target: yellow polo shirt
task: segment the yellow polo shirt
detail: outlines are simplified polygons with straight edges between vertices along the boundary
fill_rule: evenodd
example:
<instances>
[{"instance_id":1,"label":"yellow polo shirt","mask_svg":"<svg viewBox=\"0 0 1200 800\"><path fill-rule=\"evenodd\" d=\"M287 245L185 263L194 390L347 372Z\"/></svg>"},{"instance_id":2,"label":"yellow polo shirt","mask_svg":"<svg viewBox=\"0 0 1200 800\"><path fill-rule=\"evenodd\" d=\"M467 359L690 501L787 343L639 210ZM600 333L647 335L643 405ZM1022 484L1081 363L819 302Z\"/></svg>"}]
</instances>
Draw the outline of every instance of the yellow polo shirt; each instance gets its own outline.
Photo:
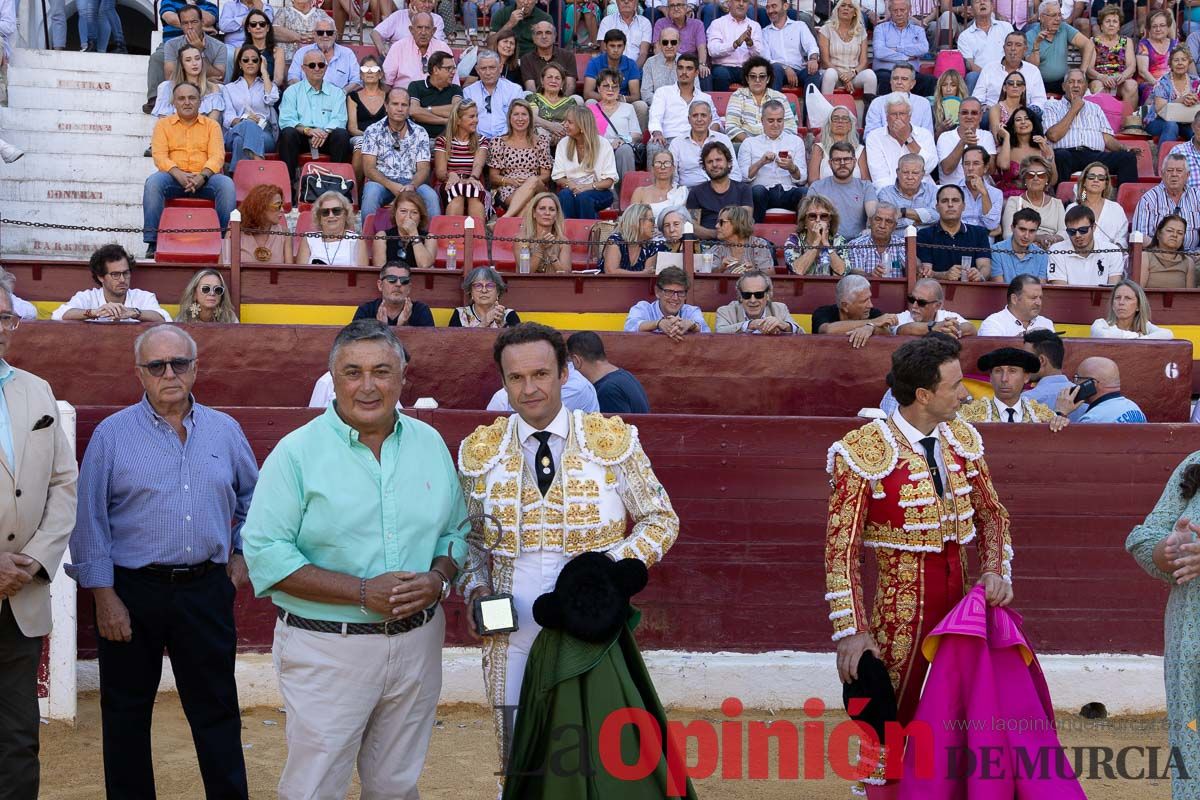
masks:
<instances>
[{"instance_id":1,"label":"yellow polo shirt","mask_svg":"<svg viewBox=\"0 0 1200 800\"><path fill-rule=\"evenodd\" d=\"M152 154L156 168L165 173L176 167L186 172L197 173L206 168L216 175L223 171L225 153L222 129L216 121L201 114L191 123L186 123L175 114L158 121L152 135Z\"/></svg>"}]
</instances>

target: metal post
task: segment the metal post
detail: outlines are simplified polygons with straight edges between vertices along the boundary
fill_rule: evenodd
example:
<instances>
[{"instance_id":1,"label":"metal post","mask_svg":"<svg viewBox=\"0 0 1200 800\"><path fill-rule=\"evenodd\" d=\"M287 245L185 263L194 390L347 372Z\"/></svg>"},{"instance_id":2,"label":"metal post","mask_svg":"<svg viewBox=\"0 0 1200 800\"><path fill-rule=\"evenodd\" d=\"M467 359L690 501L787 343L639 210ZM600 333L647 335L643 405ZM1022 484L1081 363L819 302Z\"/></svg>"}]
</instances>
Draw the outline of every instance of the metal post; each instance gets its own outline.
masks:
<instances>
[{"instance_id":1,"label":"metal post","mask_svg":"<svg viewBox=\"0 0 1200 800\"><path fill-rule=\"evenodd\" d=\"M229 224L229 246L230 282L229 288L231 303L240 320L241 315L240 294L241 275L240 271L241 261L241 212L236 208L230 213ZM291 246L289 241L287 246Z\"/></svg>"},{"instance_id":2,"label":"metal post","mask_svg":"<svg viewBox=\"0 0 1200 800\"><path fill-rule=\"evenodd\" d=\"M917 234L915 226L909 225L905 233L906 257L906 268L905 272L907 285L907 290L910 295L914 291L920 265L917 254L916 238Z\"/></svg>"},{"instance_id":3,"label":"metal post","mask_svg":"<svg viewBox=\"0 0 1200 800\"><path fill-rule=\"evenodd\" d=\"M464 242L463 273L466 274L473 268L473 258L475 219L468 215L464 221Z\"/></svg>"},{"instance_id":4,"label":"metal post","mask_svg":"<svg viewBox=\"0 0 1200 800\"><path fill-rule=\"evenodd\" d=\"M1130 249L1126 272L1127 277L1135 276L1139 274L1142 258L1144 243L1144 233L1135 230L1130 233L1129 239Z\"/></svg>"},{"instance_id":5,"label":"metal post","mask_svg":"<svg viewBox=\"0 0 1200 800\"><path fill-rule=\"evenodd\" d=\"M694 225L690 222L685 222L682 239L684 271L686 272L690 283L694 280L695 272L695 253L696 239L694 233Z\"/></svg>"}]
</instances>

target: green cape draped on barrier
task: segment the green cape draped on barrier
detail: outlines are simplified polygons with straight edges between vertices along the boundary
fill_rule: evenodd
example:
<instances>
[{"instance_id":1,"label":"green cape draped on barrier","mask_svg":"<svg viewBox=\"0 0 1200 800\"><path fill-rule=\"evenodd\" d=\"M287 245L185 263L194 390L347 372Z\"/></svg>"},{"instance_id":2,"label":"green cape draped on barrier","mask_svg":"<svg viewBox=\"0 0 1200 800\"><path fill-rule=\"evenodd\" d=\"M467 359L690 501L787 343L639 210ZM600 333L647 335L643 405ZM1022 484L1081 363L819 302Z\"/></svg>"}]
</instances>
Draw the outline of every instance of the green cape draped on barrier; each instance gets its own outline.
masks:
<instances>
[{"instance_id":1,"label":"green cape draped on barrier","mask_svg":"<svg viewBox=\"0 0 1200 800\"><path fill-rule=\"evenodd\" d=\"M603 644L586 643L562 631L544 628L533 643L524 676L503 800L661 800L668 796L666 717L633 635L642 615L634 608L626 623L612 640ZM622 724L617 739L615 720L609 724L612 753L606 753L607 763L601 760L601 729L611 712L632 708L643 721L642 729L656 728L658 741L647 735L644 743L638 725ZM655 767L639 780L624 780L611 774L625 766L633 773L638 762ZM684 798L697 800L691 781L683 782L683 760L676 766ZM643 745L649 752L641 756Z\"/></svg>"}]
</instances>

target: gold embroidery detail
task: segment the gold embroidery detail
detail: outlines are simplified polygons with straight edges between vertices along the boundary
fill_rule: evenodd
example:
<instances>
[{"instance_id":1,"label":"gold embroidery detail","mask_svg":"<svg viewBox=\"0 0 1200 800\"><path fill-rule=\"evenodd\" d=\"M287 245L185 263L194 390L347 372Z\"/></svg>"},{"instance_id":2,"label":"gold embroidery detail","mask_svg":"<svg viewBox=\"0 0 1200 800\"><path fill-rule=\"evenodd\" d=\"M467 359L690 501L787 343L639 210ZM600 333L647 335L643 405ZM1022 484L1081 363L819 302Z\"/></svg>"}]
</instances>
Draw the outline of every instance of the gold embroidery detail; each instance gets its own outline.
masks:
<instances>
[{"instance_id":1,"label":"gold embroidery detail","mask_svg":"<svg viewBox=\"0 0 1200 800\"><path fill-rule=\"evenodd\" d=\"M596 481L584 479L569 478L567 491L569 495L573 497L590 498L600 498L600 488Z\"/></svg>"},{"instance_id":2,"label":"gold embroidery detail","mask_svg":"<svg viewBox=\"0 0 1200 800\"><path fill-rule=\"evenodd\" d=\"M618 416L606 418L598 413L584 415L582 422L584 441L580 444L603 461L611 461L619 458L628 452L633 439L634 430Z\"/></svg>"},{"instance_id":3,"label":"gold embroidery detail","mask_svg":"<svg viewBox=\"0 0 1200 800\"><path fill-rule=\"evenodd\" d=\"M464 440L460 453L461 466L466 473L475 474L484 469L487 464L499 454L499 450L509 424L509 418L503 417L486 426L480 426Z\"/></svg>"},{"instance_id":4,"label":"gold embroidery detail","mask_svg":"<svg viewBox=\"0 0 1200 800\"><path fill-rule=\"evenodd\" d=\"M859 474L876 475L884 470L892 463L896 456L895 448L885 438L877 425L873 423L848 433L842 440L842 454Z\"/></svg>"}]
</instances>

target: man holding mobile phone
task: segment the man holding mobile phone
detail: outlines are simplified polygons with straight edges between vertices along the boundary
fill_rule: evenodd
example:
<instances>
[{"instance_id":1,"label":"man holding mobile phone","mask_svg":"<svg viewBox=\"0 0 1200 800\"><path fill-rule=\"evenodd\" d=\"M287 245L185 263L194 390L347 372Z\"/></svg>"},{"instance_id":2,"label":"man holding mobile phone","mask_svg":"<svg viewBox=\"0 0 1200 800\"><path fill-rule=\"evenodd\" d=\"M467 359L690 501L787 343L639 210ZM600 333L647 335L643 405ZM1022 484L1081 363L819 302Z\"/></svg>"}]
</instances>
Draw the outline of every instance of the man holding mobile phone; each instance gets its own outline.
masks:
<instances>
[{"instance_id":1,"label":"man holding mobile phone","mask_svg":"<svg viewBox=\"0 0 1200 800\"><path fill-rule=\"evenodd\" d=\"M1119 367L1110 359L1102 357L1089 357L1080 362L1073 379L1074 386L1062 389L1056 401L1056 412L1061 415L1069 415L1086 402L1086 409L1078 423L1144 423L1148 421L1144 413L1136 403L1121 394Z\"/></svg>"}]
</instances>

